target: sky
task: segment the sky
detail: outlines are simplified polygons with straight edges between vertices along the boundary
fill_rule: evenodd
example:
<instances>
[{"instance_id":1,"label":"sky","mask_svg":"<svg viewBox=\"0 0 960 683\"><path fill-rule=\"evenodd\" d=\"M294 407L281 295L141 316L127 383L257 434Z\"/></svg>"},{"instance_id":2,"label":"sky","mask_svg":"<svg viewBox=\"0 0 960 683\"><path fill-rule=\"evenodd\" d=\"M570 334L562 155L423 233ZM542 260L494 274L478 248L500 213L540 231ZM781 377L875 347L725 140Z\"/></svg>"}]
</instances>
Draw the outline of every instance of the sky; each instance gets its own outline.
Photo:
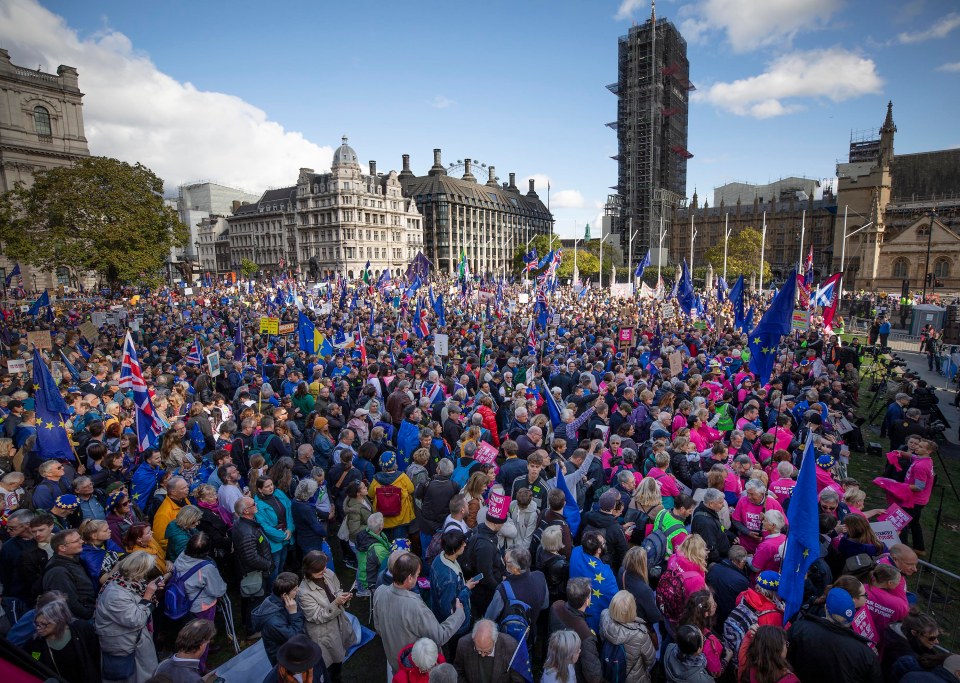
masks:
<instances>
[{"instance_id":1,"label":"sky","mask_svg":"<svg viewBox=\"0 0 960 683\"><path fill-rule=\"evenodd\" d=\"M501 181L514 171L524 192L531 177L544 200L548 186L558 234L581 236L586 222L596 223L616 177L616 133L604 124L616 119L616 98L604 86L617 80L617 38L650 17L650 0L489 0L481 5L422 0L407 3L355 2L130 2L126 0L0 0L0 43L17 65L52 72L62 63L78 68L90 153L144 163L164 179L168 194L184 181L211 180L255 192L296 183L299 168L328 169L332 153L345 134L363 162L376 159L379 171L399 170L405 152L418 176L429 170L433 148L442 148L445 165L467 158L495 166ZM960 147L960 2L948 0L660 0L656 15L672 21L686 38L694 90L689 116L688 194L712 200L712 188L730 181L764 183L792 175L829 179L845 156L852 132L880 127L888 99L894 102L897 154Z\"/></svg>"}]
</instances>

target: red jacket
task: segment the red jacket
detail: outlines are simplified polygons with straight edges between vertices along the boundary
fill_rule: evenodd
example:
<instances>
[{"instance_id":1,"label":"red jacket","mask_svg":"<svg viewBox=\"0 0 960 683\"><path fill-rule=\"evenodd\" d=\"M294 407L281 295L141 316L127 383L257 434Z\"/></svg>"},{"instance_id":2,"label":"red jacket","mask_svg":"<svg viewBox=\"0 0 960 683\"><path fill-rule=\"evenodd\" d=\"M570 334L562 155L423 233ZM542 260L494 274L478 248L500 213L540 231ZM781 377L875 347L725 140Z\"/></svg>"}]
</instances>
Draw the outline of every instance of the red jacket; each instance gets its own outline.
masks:
<instances>
[{"instance_id":1,"label":"red jacket","mask_svg":"<svg viewBox=\"0 0 960 683\"><path fill-rule=\"evenodd\" d=\"M487 405L481 405L477 411L482 417L482 426L490 432L493 445L498 448L500 447L500 441L499 439L495 413Z\"/></svg>"},{"instance_id":2,"label":"red jacket","mask_svg":"<svg viewBox=\"0 0 960 683\"><path fill-rule=\"evenodd\" d=\"M758 626L770 626L783 627L783 615L782 608L752 588L741 593L735 603L739 605L743 600L756 612L760 615L758 621Z\"/></svg>"},{"instance_id":3,"label":"red jacket","mask_svg":"<svg viewBox=\"0 0 960 683\"><path fill-rule=\"evenodd\" d=\"M429 672L424 673L414 664L411 658L411 652L414 644L410 644L402 649L398 656L398 671L393 675L392 683L429 683ZM438 655L437 664L441 664L446 662L441 651Z\"/></svg>"}]
</instances>

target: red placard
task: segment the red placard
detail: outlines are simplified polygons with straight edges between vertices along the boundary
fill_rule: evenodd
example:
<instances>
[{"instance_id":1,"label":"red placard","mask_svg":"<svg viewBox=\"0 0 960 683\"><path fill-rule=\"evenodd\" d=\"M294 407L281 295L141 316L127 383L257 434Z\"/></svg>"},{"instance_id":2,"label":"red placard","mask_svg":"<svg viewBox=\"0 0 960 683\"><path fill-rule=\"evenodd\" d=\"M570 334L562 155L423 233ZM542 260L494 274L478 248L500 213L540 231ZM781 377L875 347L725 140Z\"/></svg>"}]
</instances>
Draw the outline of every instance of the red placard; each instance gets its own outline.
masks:
<instances>
[{"instance_id":1,"label":"red placard","mask_svg":"<svg viewBox=\"0 0 960 683\"><path fill-rule=\"evenodd\" d=\"M878 516L878 521L887 521L891 523L898 533L908 526L912 520L912 516L907 513L904 509L895 503L889 506L887 510Z\"/></svg>"},{"instance_id":2,"label":"red placard","mask_svg":"<svg viewBox=\"0 0 960 683\"><path fill-rule=\"evenodd\" d=\"M474 459L481 464L490 464L495 465L498 454L498 450L490 444L481 441L478 446L474 454Z\"/></svg>"},{"instance_id":3,"label":"red placard","mask_svg":"<svg viewBox=\"0 0 960 683\"><path fill-rule=\"evenodd\" d=\"M496 519L505 519L508 517L511 497L506 495L491 491L488 497L488 509L487 516Z\"/></svg>"}]
</instances>

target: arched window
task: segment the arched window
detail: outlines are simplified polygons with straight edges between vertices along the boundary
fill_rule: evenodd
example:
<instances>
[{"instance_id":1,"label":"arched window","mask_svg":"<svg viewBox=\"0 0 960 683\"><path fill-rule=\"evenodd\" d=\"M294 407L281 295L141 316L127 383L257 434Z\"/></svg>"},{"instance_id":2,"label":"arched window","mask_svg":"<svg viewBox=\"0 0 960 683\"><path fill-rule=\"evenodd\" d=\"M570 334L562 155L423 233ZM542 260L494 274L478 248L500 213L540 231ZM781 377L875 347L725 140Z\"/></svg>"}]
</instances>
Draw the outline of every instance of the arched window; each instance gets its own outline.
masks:
<instances>
[{"instance_id":1,"label":"arched window","mask_svg":"<svg viewBox=\"0 0 960 683\"><path fill-rule=\"evenodd\" d=\"M50 116L48 110L44 107L39 105L34 108L34 116L35 128L38 136L48 137L52 136L52 132Z\"/></svg>"},{"instance_id":2,"label":"arched window","mask_svg":"<svg viewBox=\"0 0 960 683\"><path fill-rule=\"evenodd\" d=\"M899 258L894 262L893 269L893 276L896 278L908 278L908 272L909 264L906 258Z\"/></svg>"},{"instance_id":3,"label":"arched window","mask_svg":"<svg viewBox=\"0 0 960 683\"><path fill-rule=\"evenodd\" d=\"M57 284L61 286L67 287L71 286L70 273L69 268L62 266L57 268L56 273Z\"/></svg>"},{"instance_id":4,"label":"arched window","mask_svg":"<svg viewBox=\"0 0 960 683\"><path fill-rule=\"evenodd\" d=\"M934 269L935 278L946 278L950 276L950 263L948 259L941 257L935 262Z\"/></svg>"}]
</instances>

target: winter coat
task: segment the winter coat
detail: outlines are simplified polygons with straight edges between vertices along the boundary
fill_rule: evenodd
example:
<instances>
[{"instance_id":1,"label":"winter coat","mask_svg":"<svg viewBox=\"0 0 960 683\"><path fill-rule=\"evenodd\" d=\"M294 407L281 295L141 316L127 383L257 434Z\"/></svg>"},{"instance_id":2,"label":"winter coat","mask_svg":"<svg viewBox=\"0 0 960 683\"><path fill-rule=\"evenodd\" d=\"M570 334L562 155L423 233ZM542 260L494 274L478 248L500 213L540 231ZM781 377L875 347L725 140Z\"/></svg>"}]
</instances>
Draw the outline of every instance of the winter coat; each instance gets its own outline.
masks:
<instances>
[{"instance_id":1,"label":"winter coat","mask_svg":"<svg viewBox=\"0 0 960 683\"><path fill-rule=\"evenodd\" d=\"M721 522L718 513L711 509L701 502L693 513L691 524L691 532L702 537L708 549L708 563L714 563L727 556L731 546L731 538Z\"/></svg>"},{"instance_id":2,"label":"winter coat","mask_svg":"<svg viewBox=\"0 0 960 683\"><path fill-rule=\"evenodd\" d=\"M377 488L387 485L392 485L401 489L401 507L399 515L384 518L384 528L388 529L410 523L415 517L413 501L414 485L404 473L397 471L392 472L381 472L376 474L369 487L368 494L373 506L373 510L377 512L376 495Z\"/></svg>"},{"instance_id":3,"label":"winter coat","mask_svg":"<svg viewBox=\"0 0 960 683\"><path fill-rule=\"evenodd\" d=\"M369 528L364 527L357 535L355 541L358 566L357 573L358 586L362 589L373 589L377 583L377 577L381 564L391 551L391 544L385 533L382 532L376 536Z\"/></svg>"},{"instance_id":4,"label":"winter coat","mask_svg":"<svg viewBox=\"0 0 960 683\"><path fill-rule=\"evenodd\" d=\"M349 535L350 540L354 542L360 530L366 526L369 516L373 513L372 504L369 500L363 500L356 498L346 498L343 505L345 518L347 522Z\"/></svg>"},{"instance_id":5,"label":"winter coat","mask_svg":"<svg viewBox=\"0 0 960 683\"><path fill-rule=\"evenodd\" d=\"M59 590L66 594L69 608L74 617L86 620L93 616L97 601L96 588L78 558L69 558L55 553L47 563L42 580L43 591Z\"/></svg>"},{"instance_id":6,"label":"winter coat","mask_svg":"<svg viewBox=\"0 0 960 683\"><path fill-rule=\"evenodd\" d=\"M411 656L413 647L413 642L401 650L392 680L392 683L428 683L430 677L429 673L423 673L413 662ZM442 652L438 652L437 665L447 663Z\"/></svg>"},{"instance_id":7,"label":"winter coat","mask_svg":"<svg viewBox=\"0 0 960 683\"><path fill-rule=\"evenodd\" d=\"M883 680L879 659L870 647L868 641L848 628L825 618L802 614L800 619L794 622L788 632L788 659L796 675L803 681L816 681L820 683L868 683Z\"/></svg>"},{"instance_id":8,"label":"winter coat","mask_svg":"<svg viewBox=\"0 0 960 683\"><path fill-rule=\"evenodd\" d=\"M165 551L167 546L166 532L170 523L173 522L177 514L183 505L187 504L186 499L182 504L178 504L168 497L164 497L157 510L154 516L152 528L154 536L161 548Z\"/></svg>"},{"instance_id":9,"label":"winter coat","mask_svg":"<svg viewBox=\"0 0 960 683\"><path fill-rule=\"evenodd\" d=\"M241 576L255 571L268 572L272 569L273 564L270 546L259 524L254 520L239 518L231 531L235 554Z\"/></svg>"},{"instance_id":10,"label":"winter coat","mask_svg":"<svg viewBox=\"0 0 960 683\"><path fill-rule=\"evenodd\" d=\"M285 537L285 533L278 528L279 521L278 516L273 507L260 496L256 496L257 510L255 517L270 545L271 552L275 553L280 551L285 545L294 545L296 528L290 500L284 492L278 489L273 494L285 509L287 529L291 534L289 539Z\"/></svg>"},{"instance_id":11,"label":"winter coat","mask_svg":"<svg viewBox=\"0 0 960 683\"><path fill-rule=\"evenodd\" d=\"M458 633L466 633L471 623L471 615L470 592L466 587L462 569L459 564L447 561L441 552L434 560L430 568L431 594L431 608L437 620L441 622L447 619L454 611L456 598L459 598L465 611L465 617L463 626Z\"/></svg>"},{"instance_id":12,"label":"winter coat","mask_svg":"<svg viewBox=\"0 0 960 683\"><path fill-rule=\"evenodd\" d=\"M297 611L291 614L285 608L282 598L271 594L252 612L252 629L261 633L263 645L271 665L275 666L277 662L277 652L280 646L294 636L306 633L305 628L304 612L298 607Z\"/></svg>"},{"instance_id":13,"label":"winter coat","mask_svg":"<svg viewBox=\"0 0 960 683\"><path fill-rule=\"evenodd\" d=\"M174 571L180 576L184 576L197 565L203 562L209 562L193 573L184 583L185 591L188 598L193 598L190 607L190 613L197 614L217 605L217 600L227 592L227 585L214 562L208 558L194 558L184 553L180 555L173 564Z\"/></svg>"},{"instance_id":14,"label":"winter coat","mask_svg":"<svg viewBox=\"0 0 960 683\"><path fill-rule=\"evenodd\" d=\"M291 504L292 512L296 527L296 543L304 554L312 550L320 549L322 543L327 534L327 527L325 523L320 521L316 507L307 501L294 500Z\"/></svg>"},{"instance_id":15,"label":"winter coat","mask_svg":"<svg viewBox=\"0 0 960 683\"><path fill-rule=\"evenodd\" d=\"M305 618L307 635L321 647L325 665L339 664L344 661L347 649L353 644L354 638L353 628L348 619L344 607L329 600L326 591L312 580L304 579L301 583L297 595L297 599ZM327 567L324 572L324 581L335 598L341 591L341 584L335 573Z\"/></svg>"},{"instance_id":16,"label":"winter coat","mask_svg":"<svg viewBox=\"0 0 960 683\"><path fill-rule=\"evenodd\" d=\"M136 656L138 680L140 672L149 672L147 676L152 675L158 664L152 636L148 629L153 609L153 603L142 600L139 594L121 586L115 581L111 581L105 586L98 599L94 621L95 628L100 640L101 650L109 654L121 656L135 652Z\"/></svg>"},{"instance_id":17,"label":"winter coat","mask_svg":"<svg viewBox=\"0 0 960 683\"><path fill-rule=\"evenodd\" d=\"M604 563L610 565L614 572L617 572L627 551L627 542L623 530L615 516L595 510L591 510L584 515L581 527L581 536L589 527L601 531L607 543L604 553L601 557Z\"/></svg>"},{"instance_id":18,"label":"winter coat","mask_svg":"<svg viewBox=\"0 0 960 683\"><path fill-rule=\"evenodd\" d=\"M702 654L687 656L681 654L676 643L670 643L666 649L663 660L667 683L714 683L714 678L706 671L706 657Z\"/></svg>"},{"instance_id":19,"label":"winter coat","mask_svg":"<svg viewBox=\"0 0 960 683\"><path fill-rule=\"evenodd\" d=\"M459 487L448 477L438 475L417 488L416 494L422 501L419 520L421 532L431 536L438 530L449 512L449 503L453 496L459 493Z\"/></svg>"},{"instance_id":20,"label":"winter coat","mask_svg":"<svg viewBox=\"0 0 960 683\"><path fill-rule=\"evenodd\" d=\"M166 545L166 559L168 564L172 564L185 550L190 538L198 532L197 528L191 529L184 529L177 524L176 521L171 521L167 526L165 531Z\"/></svg>"},{"instance_id":21,"label":"winter coat","mask_svg":"<svg viewBox=\"0 0 960 683\"><path fill-rule=\"evenodd\" d=\"M668 559L668 570L676 570L681 572L682 576L685 594L689 596L705 587L705 574L704 570L694 563L678 553L676 553Z\"/></svg>"},{"instance_id":22,"label":"winter coat","mask_svg":"<svg viewBox=\"0 0 960 683\"><path fill-rule=\"evenodd\" d=\"M557 601L550 607L549 624L549 634L562 630L571 630L577 633L581 640L581 655L575 665L578 682L593 683L599 683L603 680L602 665L599 654L599 648L597 636L590 628L586 621L584 613L571 607L565 601Z\"/></svg>"},{"instance_id":23,"label":"winter coat","mask_svg":"<svg viewBox=\"0 0 960 683\"><path fill-rule=\"evenodd\" d=\"M481 405L477 411L482 417L482 427L490 432L492 443L495 447L499 448L501 446L499 437L495 414L493 410L487 406Z\"/></svg>"},{"instance_id":24,"label":"winter coat","mask_svg":"<svg viewBox=\"0 0 960 683\"><path fill-rule=\"evenodd\" d=\"M637 619L629 624L622 624L615 621L609 616L609 610L605 609L601 614L600 627L600 638L604 641L616 645L623 645L626 656L627 664L626 683L649 683L651 679L649 671L656 662L656 652L646 627L641 620Z\"/></svg>"},{"instance_id":25,"label":"winter coat","mask_svg":"<svg viewBox=\"0 0 960 683\"><path fill-rule=\"evenodd\" d=\"M521 509L515 500L511 502L509 510L509 519L513 521L517 528L517 535L506 544L506 548L517 547L529 549L531 538L538 525L539 517L539 508L534 498L527 506L526 509Z\"/></svg>"},{"instance_id":26,"label":"winter coat","mask_svg":"<svg viewBox=\"0 0 960 683\"><path fill-rule=\"evenodd\" d=\"M430 638L439 646L444 645L460 628L464 621L464 611L459 609L442 622L438 621L430 609L418 594L391 584L378 587L373 596L373 616L374 630L381 636L387 662L397 662L401 650L422 637Z\"/></svg>"}]
</instances>

